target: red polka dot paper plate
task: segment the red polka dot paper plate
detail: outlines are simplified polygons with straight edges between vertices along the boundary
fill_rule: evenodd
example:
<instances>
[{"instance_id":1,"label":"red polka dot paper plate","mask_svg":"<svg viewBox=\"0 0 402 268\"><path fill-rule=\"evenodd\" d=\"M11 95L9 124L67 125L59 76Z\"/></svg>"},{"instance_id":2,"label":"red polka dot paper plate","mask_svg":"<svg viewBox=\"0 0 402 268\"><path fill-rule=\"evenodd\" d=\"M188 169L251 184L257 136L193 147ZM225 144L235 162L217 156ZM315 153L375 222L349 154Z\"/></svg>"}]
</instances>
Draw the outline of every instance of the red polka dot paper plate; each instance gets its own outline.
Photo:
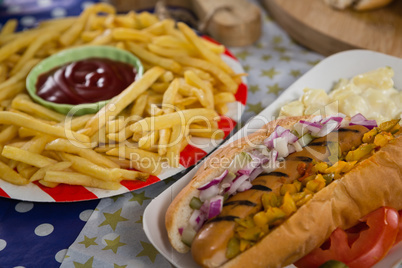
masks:
<instances>
[{"instance_id":1,"label":"red polka dot paper plate","mask_svg":"<svg viewBox=\"0 0 402 268\"><path fill-rule=\"evenodd\" d=\"M61 184L53 188L45 187L38 183L33 183L23 186L14 185L0 179L0 196L19 200L41 202L71 202L89 200L108 197L139 189L168 178L193 166L214 149L220 145L223 140L213 140L205 138L192 137L189 142L180 155L180 167L176 168L164 168L161 174L157 176L151 176L145 181L122 181L120 189L116 190L105 190L89 187ZM246 79L244 76L235 96L236 101L232 103L228 103L228 111L225 115L221 116L221 120L218 122L218 126L225 134L225 138L234 129L245 109L248 88ZM233 69L235 73L245 73L238 60L227 50L222 56L225 62Z\"/></svg>"}]
</instances>

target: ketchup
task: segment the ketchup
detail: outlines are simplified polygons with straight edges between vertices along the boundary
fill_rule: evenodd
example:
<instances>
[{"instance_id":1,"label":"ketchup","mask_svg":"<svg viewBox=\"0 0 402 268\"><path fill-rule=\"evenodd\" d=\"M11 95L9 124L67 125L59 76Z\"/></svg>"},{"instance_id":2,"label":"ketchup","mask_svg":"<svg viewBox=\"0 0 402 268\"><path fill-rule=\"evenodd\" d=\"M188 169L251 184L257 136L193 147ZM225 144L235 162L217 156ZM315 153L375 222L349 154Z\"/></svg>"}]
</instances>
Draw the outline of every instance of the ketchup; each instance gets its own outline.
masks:
<instances>
[{"instance_id":1,"label":"ketchup","mask_svg":"<svg viewBox=\"0 0 402 268\"><path fill-rule=\"evenodd\" d=\"M40 75L36 84L37 95L43 99L51 102L65 104L73 104L92 103L110 99L117 95L130 85L135 79L137 72L134 66L125 63L104 58L90 58L74 62L58 67Z\"/></svg>"}]
</instances>

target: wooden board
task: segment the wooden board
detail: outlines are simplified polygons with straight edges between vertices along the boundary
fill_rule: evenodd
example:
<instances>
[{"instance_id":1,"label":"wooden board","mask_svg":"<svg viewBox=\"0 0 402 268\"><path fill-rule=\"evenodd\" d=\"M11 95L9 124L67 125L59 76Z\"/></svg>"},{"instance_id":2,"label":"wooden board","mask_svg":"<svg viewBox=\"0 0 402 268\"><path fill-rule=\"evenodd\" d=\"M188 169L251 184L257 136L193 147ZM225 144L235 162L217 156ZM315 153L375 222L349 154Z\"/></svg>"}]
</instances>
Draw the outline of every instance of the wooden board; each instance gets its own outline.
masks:
<instances>
[{"instance_id":1,"label":"wooden board","mask_svg":"<svg viewBox=\"0 0 402 268\"><path fill-rule=\"evenodd\" d=\"M402 57L402 0L396 0L386 7L372 11L360 12L349 10L340 11L332 9L321 0L260 0L266 8L271 16L288 32L291 37L301 44L324 55L328 55L345 50L359 48L367 49L377 51L396 56Z\"/></svg>"}]
</instances>

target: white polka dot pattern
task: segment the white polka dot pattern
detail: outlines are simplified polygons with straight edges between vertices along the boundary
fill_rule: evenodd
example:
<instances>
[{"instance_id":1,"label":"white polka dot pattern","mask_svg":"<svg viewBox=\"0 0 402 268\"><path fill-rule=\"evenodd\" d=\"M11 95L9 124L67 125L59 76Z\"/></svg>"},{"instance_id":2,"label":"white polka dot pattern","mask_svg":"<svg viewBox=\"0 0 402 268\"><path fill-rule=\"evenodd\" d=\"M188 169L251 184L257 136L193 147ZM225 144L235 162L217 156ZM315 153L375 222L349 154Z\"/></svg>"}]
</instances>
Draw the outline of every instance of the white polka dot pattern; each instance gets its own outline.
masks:
<instances>
[{"instance_id":1,"label":"white polka dot pattern","mask_svg":"<svg viewBox=\"0 0 402 268\"><path fill-rule=\"evenodd\" d=\"M1 239L0 240L0 251L1 251L6 248L7 244L7 242L5 240Z\"/></svg>"},{"instance_id":2,"label":"white polka dot pattern","mask_svg":"<svg viewBox=\"0 0 402 268\"><path fill-rule=\"evenodd\" d=\"M34 206L34 204L30 202L22 202L18 203L15 207L16 212L25 213L31 210Z\"/></svg>"},{"instance_id":3,"label":"white polka dot pattern","mask_svg":"<svg viewBox=\"0 0 402 268\"><path fill-rule=\"evenodd\" d=\"M93 210L86 210L82 212L81 212L79 216L80 220L84 221L85 222L87 221L93 212Z\"/></svg>"},{"instance_id":4,"label":"white polka dot pattern","mask_svg":"<svg viewBox=\"0 0 402 268\"><path fill-rule=\"evenodd\" d=\"M40 225L35 228L35 234L38 236L46 236L52 233L54 229L53 225L46 223Z\"/></svg>"}]
</instances>

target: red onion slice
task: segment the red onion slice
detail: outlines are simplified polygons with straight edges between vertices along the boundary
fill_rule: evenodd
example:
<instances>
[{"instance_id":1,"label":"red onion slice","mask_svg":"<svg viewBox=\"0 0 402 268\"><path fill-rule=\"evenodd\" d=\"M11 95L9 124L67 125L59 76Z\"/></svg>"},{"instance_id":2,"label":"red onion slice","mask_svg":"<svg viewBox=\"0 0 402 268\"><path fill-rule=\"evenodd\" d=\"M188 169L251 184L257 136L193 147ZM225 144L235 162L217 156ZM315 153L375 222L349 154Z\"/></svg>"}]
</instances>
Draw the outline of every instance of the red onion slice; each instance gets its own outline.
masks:
<instances>
[{"instance_id":1,"label":"red onion slice","mask_svg":"<svg viewBox=\"0 0 402 268\"><path fill-rule=\"evenodd\" d=\"M287 157L285 156L289 155L288 147L288 143L286 139L281 137L274 139L274 149L278 152L278 156L281 157Z\"/></svg>"},{"instance_id":2,"label":"red onion slice","mask_svg":"<svg viewBox=\"0 0 402 268\"><path fill-rule=\"evenodd\" d=\"M249 175L243 175L239 177L238 177L228 189L226 193L230 196L234 194L237 190L240 185L249 178Z\"/></svg>"},{"instance_id":3,"label":"red onion slice","mask_svg":"<svg viewBox=\"0 0 402 268\"><path fill-rule=\"evenodd\" d=\"M206 189L200 191L199 199L203 202L215 196L219 193L219 185L215 184Z\"/></svg>"},{"instance_id":4,"label":"red onion slice","mask_svg":"<svg viewBox=\"0 0 402 268\"><path fill-rule=\"evenodd\" d=\"M286 130L279 136L286 139L288 143L293 143L298 140L298 137L291 133L289 129Z\"/></svg>"},{"instance_id":5,"label":"red onion slice","mask_svg":"<svg viewBox=\"0 0 402 268\"><path fill-rule=\"evenodd\" d=\"M203 211L198 210L194 210L191 216L190 215L189 223L197 232L201 227L205 221L205 215L201 212Z\"/></svg>"},{"instance_id":6,"label":"red onion slice","mask_svg":"<svg viewBox=\"0 0 402 268\"><path fill-rule=\"evenodd\" d=\"M251 188L252 187L252 183L251 185L250 181L247 180L245 181L238 187L237 192L242 192L247 190Z\"/></svg>"},{"instance_id":7,"label":"red onion slice","mask_svg":"<svg viewBox=\"0 0 402 268\"><path fill-rule=\"evenodd\" d=\"M303 120L298 121L306 128L313 133L317 133L321 130L322 126L320 123L315 122L311 122Z\"/></svg>"},{"instance_id":8,"label":"red onion slice","mask_svg":"<svg viewBox=\"0 0 402 268\"><path fill-rule=\"evenodd\" d=\"M375 120L368 120L360 113L359 113L355 115L351 118L349 125L361 125L366 127L369 129L373 129L371 128L377 127L377 124Z\"/></svg>"},{"instance_id":9,"label":"red onion slice","mask_svg":"<svg viewBox=\"0 0 402 268\"><path fill-rule=\"evenodd\" d=\"M210 201L208 215L208 219L210 219L216 216L221 212L223 205L223 196L218 196L220 195L213 197Z\"/></svg>"},{"instance_id":10,"label":"red onion slice","mask_svg":"<svg viewBox=\"0 0 402 268\"><path fill-rule=\"evenodd\" d=\"M322 128L318 133L316 133L312 134L316 137L323 137L327 135L331 132L337 129L339 129L340 125L340 122L331 119L325 123Z\"/></svg>"},{"instance_id":11,"label":"red onion slice","mask_svg":"<svg viewBox=\"0 0 402 268\"><path fill-rule=\"evenodd\" d=\"M228 170L225 170L220 176L207 183L197 189L199 190L203 190L207 189L212 186L218 184L225 178L228 173Z\"/></svg>"}]
</instances>

